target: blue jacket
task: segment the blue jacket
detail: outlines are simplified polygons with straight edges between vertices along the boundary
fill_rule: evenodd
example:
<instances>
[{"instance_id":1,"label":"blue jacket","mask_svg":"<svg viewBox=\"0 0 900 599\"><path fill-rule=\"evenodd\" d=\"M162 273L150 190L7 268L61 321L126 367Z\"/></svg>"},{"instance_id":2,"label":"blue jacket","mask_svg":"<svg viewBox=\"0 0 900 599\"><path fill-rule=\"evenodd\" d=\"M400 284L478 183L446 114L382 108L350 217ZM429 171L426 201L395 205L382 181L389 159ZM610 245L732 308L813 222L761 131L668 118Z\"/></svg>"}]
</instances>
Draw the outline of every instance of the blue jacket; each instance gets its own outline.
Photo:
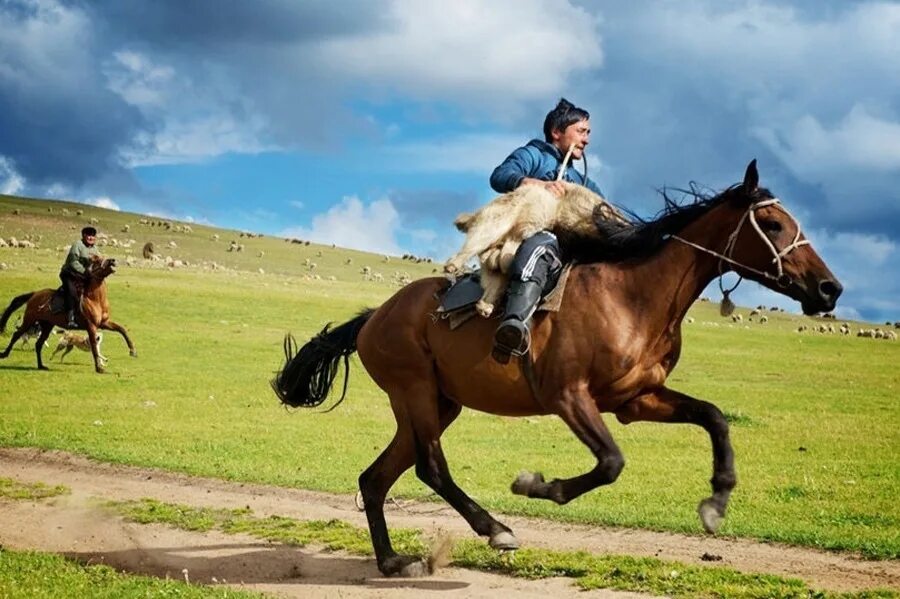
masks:
<instances>
[{"instance_id":1,"label":"blue jacket","mask_svg":"<svg viewBox=\"0 0 900 599\"><path fill-rule=\"evenodd\" d=\"M493 172L490 178L491 187L497 192L502 193L510 192L519 186L523 178L528 177L546 181L556 180L563 157L554 145L538 139L533 139L524 146L517 149L504 160ZM570 161L563 178L567 181L583 185L598 195L604 196L597 184L589 178L585 179L582 174L577 172Z\"/></svg>"}]
</instances>

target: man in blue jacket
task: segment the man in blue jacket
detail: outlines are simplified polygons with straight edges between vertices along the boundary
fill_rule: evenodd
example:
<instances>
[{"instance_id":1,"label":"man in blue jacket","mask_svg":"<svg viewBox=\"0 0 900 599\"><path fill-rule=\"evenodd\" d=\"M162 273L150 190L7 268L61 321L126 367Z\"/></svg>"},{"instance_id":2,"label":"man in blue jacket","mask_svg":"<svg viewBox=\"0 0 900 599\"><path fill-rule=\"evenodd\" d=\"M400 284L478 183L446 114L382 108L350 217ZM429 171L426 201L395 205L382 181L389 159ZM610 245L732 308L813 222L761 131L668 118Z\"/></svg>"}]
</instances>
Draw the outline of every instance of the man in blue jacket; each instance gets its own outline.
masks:
<instances>
[{"instance_id":1,"label":"man in blue jacket","mask_svg":"<svg viewBox=\"0 0 900 599\"><path fill-rule=\"evenodd\" d=\"M572 146L571 161L566 167L562 180L582 185L602 196L599 186L585 175L578 173L572 163L583 158L590 134L589 113L562 98L555 108L548 113L543 124L544 141L534 139L508 156L493 172L490 178L491 188L500 193L510 192L522 185L542 185L557 196L563 196L564 188L557 180L565 155ZM541 231L523 242L516 254L509 271L510 279L506 300L504 317L495 334L494 358L503 363L507 363L511 354L519 354L528 348L528 322L543 294L549 292L556 284L562 269L559 242L551 231Z\"/></svg>"}]
</instances>

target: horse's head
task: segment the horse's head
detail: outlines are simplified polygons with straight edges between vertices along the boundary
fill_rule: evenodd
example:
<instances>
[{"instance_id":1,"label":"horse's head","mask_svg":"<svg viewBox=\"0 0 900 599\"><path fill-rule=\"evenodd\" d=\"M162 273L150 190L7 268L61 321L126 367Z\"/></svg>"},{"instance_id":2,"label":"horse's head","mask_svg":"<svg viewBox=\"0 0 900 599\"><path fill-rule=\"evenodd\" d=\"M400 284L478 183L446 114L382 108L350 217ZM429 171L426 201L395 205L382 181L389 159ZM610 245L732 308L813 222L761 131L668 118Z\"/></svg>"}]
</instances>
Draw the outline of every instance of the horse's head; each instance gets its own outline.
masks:
<instances>
[{"instance_id":1,"label":"horse's head","mask_svg":"<svg viewBox=\"0 0 900 599\"><path fill-rule=\"evenodd\" d=\"M724 255L732 261L731 267L739 274L800 302L803 312L808 315L833 310L843 288L802 233L798 222L768 190L759 187L759 178L755 159L747 167L743 184L733 188L732 205L740 205L744 212L738 225L729 237Z\"/></svg>"},{"instance_id":2,"label":"horse's head","mask_svg":"<svg viewBox=\"0 0 900 599\"><path fill-rule=\"evenodd\" d=\"M104 258L98 255L91 256L90 264L88 268L88 274L90 278L100 281L112 274L116 271L116 262L115 258Z\"/></svg>"}]
</instances>

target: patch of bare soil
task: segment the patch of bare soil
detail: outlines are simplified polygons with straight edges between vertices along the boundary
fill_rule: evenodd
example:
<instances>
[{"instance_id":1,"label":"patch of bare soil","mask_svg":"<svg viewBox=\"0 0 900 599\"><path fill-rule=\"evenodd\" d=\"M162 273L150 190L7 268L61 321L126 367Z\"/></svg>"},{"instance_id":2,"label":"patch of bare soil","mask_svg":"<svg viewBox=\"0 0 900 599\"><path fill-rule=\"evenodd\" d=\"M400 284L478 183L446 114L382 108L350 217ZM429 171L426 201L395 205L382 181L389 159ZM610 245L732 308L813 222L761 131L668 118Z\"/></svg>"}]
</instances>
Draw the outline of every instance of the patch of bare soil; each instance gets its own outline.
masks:
<instances>
[{"instance_id":1,"label":"patch of bare soil","mask_svg":"<svg viewBox=\"0 0 900 599\"><path fill-rule=\"evenodd\" d=\"M529 581L449 567L428 578L408 580L381 578L372 560L307 548L286 547L232 534L186 532L162 526L129 524L90 507L97 498L119 501L149 497L162 501L214 508L250 507L257 516L279 515L301 519L339 519L365 528L365 515L356 508L354 497L185 476L162 471L98 463L66 453L0 448L0 476L21 481L64 485L72 491L71 495L43 502L0 502L0 544L11 549L32 549L62 553L84 562L104 563L127 572L188 579L192 582L242 584L248 588L294 597L427 597L457 591L468 597L495 597L512 593L524 597L585 595L565 579ZM750 541L563 524L533 519L504 517L524 546L658 557L698 565L721 565L745 572L767 573L802 579L816 589L841 591L880 587L900 588L900 561L866 561L852 556ZM403 502L402 506L389 502L386 507L390 527L422 528L427 534L442 532L460 538L474 535L463 519L445 504ZM608 591L591 591L590 596L637 597L641 595Z\"/></svg>"}]
</instances>

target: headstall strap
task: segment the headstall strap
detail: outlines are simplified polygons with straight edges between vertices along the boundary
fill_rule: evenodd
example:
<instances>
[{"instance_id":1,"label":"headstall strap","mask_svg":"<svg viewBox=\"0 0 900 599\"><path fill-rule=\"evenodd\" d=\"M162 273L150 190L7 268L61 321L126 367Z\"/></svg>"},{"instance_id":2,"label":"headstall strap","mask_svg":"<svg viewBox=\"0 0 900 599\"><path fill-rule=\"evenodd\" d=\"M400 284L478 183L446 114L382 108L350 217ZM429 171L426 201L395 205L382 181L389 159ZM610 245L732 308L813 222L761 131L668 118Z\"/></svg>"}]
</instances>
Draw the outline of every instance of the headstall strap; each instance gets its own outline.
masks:
<instances>
[{"instance_id":1,"label":"headstall strap","mask_svg":"<svg viewBox=\"0 0 900 599\"><path fill-rule=\"evenodd\" d=\"M751 205L741 218L735 229L729 236L723 253L719 253L684 239L676 235L671 235L671 237L685 244L719 258L719 287L723 294L721 309L726 317L725 310L733 311L733 304L729 298L729 294L737 288L744 278L740 276L734 286L727 290L723 288L722 277L725 273L724 263L729 263L774 281L780 286L785 287L789 285L790 281L785 282L782 260L786 255L795 249L804 245L808 245L810 241L800 239L802 233L799 222L782 206L777 197L757 202ZM738 237L744 224L748 220L774 256L772 262L776 265L777 275L748 266L737 261L731 257ZM776 205L795 223L796 232L793 241L779 251L760 227L756 220L755 213L756 209Z\"/></svg>"}]
</instances>

